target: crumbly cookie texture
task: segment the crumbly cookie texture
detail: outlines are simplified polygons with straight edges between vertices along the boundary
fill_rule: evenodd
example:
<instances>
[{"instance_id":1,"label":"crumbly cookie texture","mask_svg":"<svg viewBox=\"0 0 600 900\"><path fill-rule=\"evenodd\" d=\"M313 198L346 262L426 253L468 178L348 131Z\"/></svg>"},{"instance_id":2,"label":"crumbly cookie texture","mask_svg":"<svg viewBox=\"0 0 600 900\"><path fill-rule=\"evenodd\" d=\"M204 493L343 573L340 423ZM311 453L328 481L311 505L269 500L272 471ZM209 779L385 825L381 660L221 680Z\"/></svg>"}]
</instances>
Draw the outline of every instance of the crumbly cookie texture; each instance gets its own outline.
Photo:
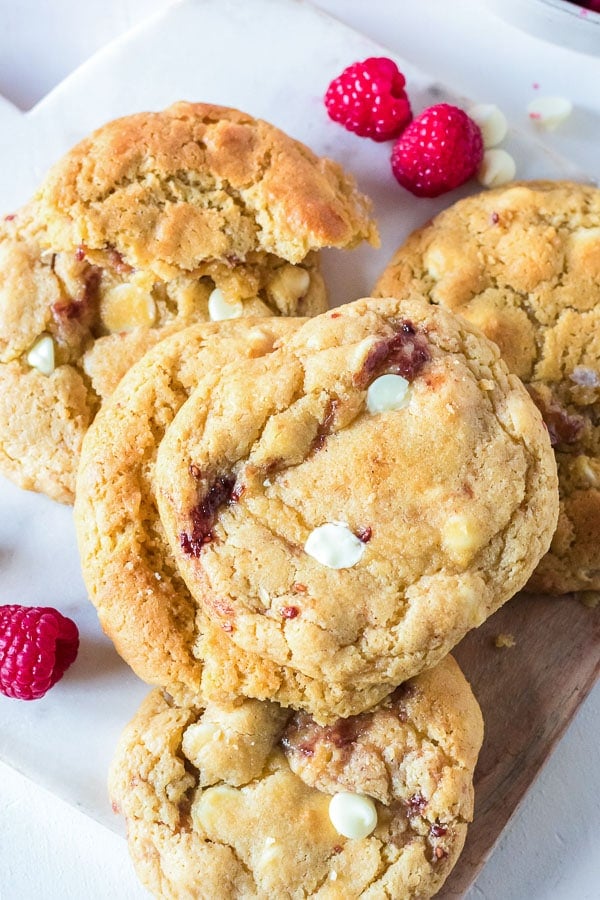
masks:
<instances>
[{"instance_id":1,"label":"crumbly cookie texture","mask_svg":"<svg viewBox=\"0 0 600 900\"><path fill-rule=\"evenodd\" d=\"M158 445L169 423L191 392L203 378L211 382L232 358L270 353L282 337L296 329L303 321L290 318L267 318L196 324L162 341L131 369L110 399L106 401L85 438L79 468L74 514L83 574L91 601L96 606L101 624L121 654L138 675L149 682L167 687L178 697L198 694L203 671L202 662L191 652L200 632L204 636L203 619L180 577L169 550L155 504L152 481ZM219 645L230 646L220 628L214 630L212 656L219 658ZM232 679L236 661L227 660L224 666Z\"/></svg>"},{"instance_id":2,"label":"crumbly cookie texture","mask_svg":"<svg viewBox=\"0 0 600 900\"><path fill-rule=\"evenodd\" d=\"M293 265L272 255L255 255L243 265L208 264L200 277L181 273L167 282L158 280L152 273L130 268L115 250L104 255L101 266L91 262L83 248L56 252L41 249L42 230L33 207L29 206L0 224L0 470L23 488L41 491L62 502L73 502L75 476L82 440L103 398L111 394L123 374L158 340L194 322L211 319L211 297L220 294L224 300L215 315L250 316L316 314L327 308L325 289L316 254L310 253L301 265Z\"/></svg>"},{"instance_id":3,"label":"crumbly cookie texture","mask_svg":"<svg viewBox=\"0 0 600 900\"><path fill-rule=\"evenodd\" d=\"M460 854L473 810L472 775L484 732L480 710L455 660L447 658L432 670L401 686L377 707L352 719L341 719L327 727L318 726L306 713L290 714L273 703L253 700L181 708L158 690L150 694L122 736L110 770L109 787L114 809L122 813L127 821L129 848L139 878L152 893L161 898L224 900L236 898L370 898L399 897L426 900L439 890ZM370 834L348 838L338 831L340 818L329 814L333 795L375 811Z\"/></svg>"},{"instance_id":4,"label":"crumbly cookie texture","mask_svg":"<svg viewBox=\"0 0 600 900\"><path fill-rule=\"evenodd\" d=\"M292 333L304 320L270 319L195 325L164 340L133 367L99 413L84 440L78 476L74 513L83 575L90 599L97 609L100 623L126 662L144 681L164 687L183 705L201 696L221 700L245 695L318 710L322 721L356 713L377 703L389 690L378 683L363 689L326 684L321 677L312 678L238 647L219 623L212 622L193 599L180 576L168 544L157 509L153 475L158 448L168 425L198 383L213 384L222 368L233 359L243 356L257 357L272 352L282 338Z\"/></svg>"},{"instance_id":5,"label":"crumbly cookie texture","mask_svg":"<svg viewBox=\"0 0 600 900\"><path fill-rule=\"evenodd\" d=\"M71 503L82 438L104 397L111 393L124 372L161 338L194 322L264 315L311 316L328 308L316 251L325 246L350 248L364 240L377 244L378 237L369 202L338 164L319 156L269 124L232 109L202 104L179 103L162 112L137 114L108 123L67 153L48 174L35 198L25 209L4 218L0 231L0 470L24 488L41 491L60 501Z\"/></svg>"},{"instance_id":6,"label":"crumbly cookie texture","mask_svg":"<svg viewBox=\"0 0 600 900\"><path fill-rule=\"evenodd\" d=\"M96 261L115 249L131 267L155 272L161 279L196 270L199 265L212 260L245 261L250 253L273 254L292 263L300 263L310 251L326 247L348 248L365 239L377 246L378 238L369 200L357 191L355 182L337 163L317 155L270 124L233 109L208 104L179 102L163 111L142 113L110 122L81 142L52 169L37 196L40 214L47 227L49 244L55 249L69 249L83 244Z\"/></svg>"},{"instance_id":7,"label":"crumbly cookie texture","mask_svg":"<svg viewBox=\"0 0 600 900\"><path fill-rule=\"evenodd\" d=\"M362 299L308 321L270 356L231 363L214 383L197 386L161 439L154 478L160 515L179 571L198 604L245 651L256 653L261 666L269 661L341 691L383 691L437 662L462 638L523 586L550 543L558 511L556 464L540 414L518 378L509 375L496 347L462 319L417 297L406 301ZM381 380L391 375L404 390L402 398L379 410ZM319 719L332 708L309 706L306 697L297 701Z\"/></svg>"},{"instance_id":8,"label":"crumbly cookie texture","mask_svg":"<svg viewBox=\"0 0 600 900\"><path fill-rule=\"evenodd\" d=\"M533 575L527 588L553 593L600 589L598 550L600 539L600 310L600 190L588 185L566 182L520 183L463 199L408 238L382 274L373 292L379 296L403 296L413 289L468 319L499 345L505 362L525 383L541 411L554 446L559 472L560 518L551 546Z\"/></svg>"}]
</instances>

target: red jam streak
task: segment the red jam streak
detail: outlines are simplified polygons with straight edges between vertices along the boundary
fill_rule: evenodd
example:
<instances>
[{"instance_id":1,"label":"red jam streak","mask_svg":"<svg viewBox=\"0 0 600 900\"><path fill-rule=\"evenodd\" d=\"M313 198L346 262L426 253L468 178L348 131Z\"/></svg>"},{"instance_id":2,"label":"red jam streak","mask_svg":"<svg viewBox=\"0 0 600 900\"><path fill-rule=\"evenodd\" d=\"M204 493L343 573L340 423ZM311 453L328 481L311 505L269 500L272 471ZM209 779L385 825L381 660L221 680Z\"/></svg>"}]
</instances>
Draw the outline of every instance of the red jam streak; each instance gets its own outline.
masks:
<instances>
[{"instance_id":1,"label":"red jam streak","mask_svg":"<svg viewBox=\"0 0 600 900\"><path fill-rule=\"evenodd\" d=\"M239 499L239 494L234 491L235 477L220 477L212 484L203 498L190 512L191 530L180 534L180 544L183 550L188 555L198 559L203 547L213 539L213 529L216 521L218 510L224 505Z\"/></svg>"},{"instance_id":2,"label":"red jam streak","mask_svg":"<svg viewBox=\"0 0 600 900\"><path fill-rule=\"evenodd\" d=\"M404 320L395 324L396 333L377 342L367 355L361 371L355 376L355 384L360 388L365 388L376 378L384 374L398 374L410 381L414 379L431 359L431 354L426 340L422 333L418 333L412 322Z\"/></svg>"},{"instance_id":3,"label":"red jam streak","mask_svg":"<svg viewBox=\"0 0 600 900\"><path fill-rule=\"evenodd\" d=\"M78 297L70 300L56 303L51 307L54 318L59 322L63 320L71 321L75 320L80 321L87 318L93 311L94 306L97 302L101 276L101 271L96 268L90 268L85 276L82 289Z\"/></svg>"},{"instance_id":4,"label":"red jam streak","mask_svg":"<svg viewBox=\"0 0 600 900\"><path fill-rule=\"evenodd\" d=\"M539 409L549 434L551 445L554 447L560 444L574 444L581 438L585 427L585 420L582 416L569 413L554 397L548 401L535 387L529 385L528 390L534 402Z\"/></svg>"}]
</instances>

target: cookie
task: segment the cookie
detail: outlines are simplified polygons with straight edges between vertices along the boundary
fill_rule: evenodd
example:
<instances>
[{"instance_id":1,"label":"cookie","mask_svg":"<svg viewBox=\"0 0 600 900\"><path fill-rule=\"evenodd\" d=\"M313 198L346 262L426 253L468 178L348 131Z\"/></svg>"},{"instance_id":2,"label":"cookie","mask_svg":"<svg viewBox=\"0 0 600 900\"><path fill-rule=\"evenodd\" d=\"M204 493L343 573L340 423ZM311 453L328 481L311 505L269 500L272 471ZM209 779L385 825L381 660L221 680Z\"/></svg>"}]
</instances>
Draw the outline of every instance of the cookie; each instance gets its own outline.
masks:
<instances>
[{"instance_id":1,"label":"cookie","mask_svg":"<svg viewBox=\"0 0 600 900\"><path fill-rule=\"evenodd\" d=\"M195 325L162 341L132 368L98 414L84 440L78 476L74 513L83 577L102 626L120 654L138 676L149 683L167 687L180 704L191 703L199 696L220 700L241 696L275 699L286 706L310 707L324 721L358 712L378 702L388 692L378 684L363 690L326 685L321 678L312 678L240 649L222 628L208 618L193 599L177 570L158 514L153 479L157 451L166 429L198 382L214 383L222 366L239 356L259 356L272 352L277 343L301 324L302 320L274 318Z\"/></svg>"},{"instance_id":2,"label":"cookie","mask_svg":"<svg viewBox=\"0 0 600 900\"><path fill-rule=\"evenodd\" d=\"M110 394L125 371L159 339L194 322L249 316L318 314L328 307L316 252L323 246L350 247L364 239L377 240L367 201L337 164L318 157L274 127L233 110L199 104L180 104L162 112L135 115L109 123L74 148L50 171L35 200L0 224L0 470L24 488L41 491L60 501L71 503L82 438L103 399ZM292 167L299 175L284 185Z\"/></svg>"},{"instance_id":3,"label":"cookie","mask_svg":"<svg viewBox=\"0 0 600 900\"><path fill-rule=\"evenodd\" d=\"M36 197L39 213L47 228L49 245L56 250L84 246L89 259L100 264L116 251L128 266L152 272L163 279L198 270L208 261L242 263L251 253L272 254L293 263L300 263L310 251L325 247L349 248L364 240L379 243L369 201L357 191L355 182L336 162L320 157L273 126L237 110L208 104L179 102L160 113L142 113L112 121L81 142L51 170Z\"/></svg>"},{"instance_id":4,"label":"cookie","mask_svg":"<svg viewBox=\"0 0 600 900\"><path fill-rule=\"evenodd\" d=\"M93 266L76 252L41 252L35 227L23 212L0 229L0 470L23 488L40 491L62 502L72 502L76 469L83 437L104 398L111 394L123 374L157 341L195 321L210 319L209 304L217 283L232 297L248 296L246 300L230 306L245 314L263 315L294 312L303 308L309 315L326 309L325 291L314 253L296 267L274 257L255 265L238 266L215 279L181 276L166 283L156 282L148 273L127 272L115 256L116 268ZM274 295L281 298L278 310Z\"/></svg>"},{"instance_id":5,"label":"cookie","mask_svg":"<svg viewBox=\"0 0 600 900\"><path fill-rule=\"evenodd\" d=\"M438 662L462 638L523 586L548 547L556 523L558 500L555 460L540 414L518 378L509 375L496 347L460 318L417 297L406 301L363 299L309 320L270 355L231 362L215 381L201 383L182 406L160 442L154 479L159 511L177 568L197 603L240 649L255 654L261 667L274 663L324 686L326 704L314 706L315 698L300 697L293 703L321 719L330 712L332 691L383 697L395 685Z\"/></svg>"},{"instance_id":6,"label":"cookie","mask_svg":"<svg viewBox=\"0 0 600 900\"><path fill-rule=\"evenodd\" d=\"M461 200L411 236L396 253L374 288L377 296L403 296L414 289L466 318L497 343L510 370L522 378L542 413L555 450L559 474L560 506L559 522L549 550L530 579L528 589L552 593L600 589L598 550L600 540L600 349L600 189L571 182L531 182L512 185Z\"/></svg>"},{"instance_id":7,"label":"cookie","mask_svg":"<svg viewBox=\"0 0 600 900\"><path fill-rule=\"evenodd\" d=\"M126 817L130 854L141 882L157 897L220 900L281 897L364 898L402 897L423 900L437 893L460 854L473 810L473 771L483 737L480 710L457 664L449 657L432 670L403 685L371 712L320 727L305 713L290 714L273 703L253 700L180 708L158 690L150 694L122 736L111 767L109 786L113 807Z\"/></svg>"}]
</instances>

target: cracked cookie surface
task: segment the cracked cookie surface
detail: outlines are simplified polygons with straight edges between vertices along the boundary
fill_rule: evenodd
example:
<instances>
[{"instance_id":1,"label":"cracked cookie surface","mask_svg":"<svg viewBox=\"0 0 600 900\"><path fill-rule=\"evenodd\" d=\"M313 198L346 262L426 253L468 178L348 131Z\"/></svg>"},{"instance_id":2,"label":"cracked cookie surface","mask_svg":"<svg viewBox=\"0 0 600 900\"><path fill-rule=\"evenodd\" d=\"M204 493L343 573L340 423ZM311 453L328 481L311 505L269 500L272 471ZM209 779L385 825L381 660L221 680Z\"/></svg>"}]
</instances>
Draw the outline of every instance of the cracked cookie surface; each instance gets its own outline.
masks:
<instances>
[{"instance_id":1,"label":"cracked cookie surface","mask_svg":"<svg viewBox=\"0 0 600 900\"><path fill-rule=\"evenodd\" d=\"M398 250L375 286L377 296L402 296L413 290L467 318L498 344L508 367L526 383L546 422L555 451L559 473L560 511L558 526L551 545L529 582L529 589L555 593L600 589L598 550L600 539L600 318L600 190L588 185L566 182L530 182L501 188L459 201L413 235Z\"/></svg>"},{"instance_id":2,"label":"cracked cookie surface","mask_svg":"<svg viewBox=\"0 0 600 900\"><path fill-rule=\"evenodd\" d=\"M113 806L127 821L129 848L139 878L150 891L162 898L222 900L237 898L385 898L390 896L426 900L439 890L460 854L473 810L473 773L484 729L479 708L457 664L449 656L433 669L404 684L368 713L320 727L305 713L292 714L271 702L241 699L228 705L210 703L181 708L158 690L150 694L122 736L111 767L109 786ZM343 792L371 799L376 809L376 826L366 837L346 838L335 829L328 812L332 796Z\"/></svg>"},{"instance_id":3,"label":"cracked cookie surface","mask_svg":"<svg viewBox=\"0 0 600 900\"><path fill-rule=\"evenodd\" d=\"M162 112L137 114L108 123L67 153L48 174L34 200L20 212L5 217L0 227L0 469L24 488L41 491L62 502L71 502L82 437L104 398L113 390L122 374L162 337L195 322L245 316L318 314L327 308L325 285L319 271L318 250L326 246L349 248L363 240L378 242L369 202L356 188L353 180L335 162L321 158L274 127L235 110L204 104L179 103Z\"/></svg>"},{"instance_id":4,"label":"cracked cookie surface","mask_svg":"<svg viewBox=\"0 0 600 900\"><path fill-rule=\"evenodd\" d=\"M280 340L291 334L304 320L266 319L196 325L164 340L133 367L101 409L84 440L74 510L83 577L102 626L123 658L144 681L166 687L179 703L190 702L199 695L220 700L242 695L273 699L287 706L310 707L325 721L358 712L378 702L387 692L379 683L361 690L351 685L344 690L245 651L232 642L219 623L212 622L193 599L179 573L160 520L154 490L154 471L158 448L168 425L198 383L213 384L221 368L238 356L256 357L272 352Z\"/></svg>"},{"instance_id":5,"label":"cracked cookie surface","mask_svg":"<svg viewBox=\"0 0 600 900\"><path fill-rule=\"evenodd\" d=\"M295 330L304 320L267 318L193 325L161 342L131 369L110 399L104 405L84 439L74 511L83 576L101 624L123 658L144 681L168 687L177 698L196 696L207 671L226 693L238 694L244 679L244 659L241 653L241 669L223 632L202 616L178 573L158 516L152 482L158 446L169 423L199 381L217 379L219 370L235 357L269 354L280 339ZM272 680L264 683L262 695L276 694ZM202 665L206 645L210 647L208 668Z\"/></svg>"},{"instance_id":6,"label":"cracked cookie surface","mask_svg":"<svg viewBox=\"0 0 600 900\"><path fill-rule=\"evenodd\" d=\"M275 665L351 696L361 690L380 700L390 688L440 660L462 638L523 586L548 545L556 522L558 502L555 460L540 414L519 380L507 372L496 348L461 319L418 298L405 301L363 299L309 320L274 352L262 358L231 363L211 385L201 384L189 397L161 439L154 479L159 510L177 568L200 607L243 651L255 653L262 666ZM373 386L390 375L405 384L406 396L400 408L372 409ZM332 704L304 696L296 703L319 719L331 713Z\"/></svg>"},{"instance_id":7,"label":"cracked cookie surface","mask_svg":"<svg viewBox=\"0 0 600 900\"><path fill-rule=\"evenodd\" d=\"M141 113L110 122L77 145L51 170L35 199L52 247L62 250L84 244L90 254L102 255L112 248L132 267L152 271L164 279L195 269L210 260L245 260L250 253L273 254L292 263L300 263L309 251L327 247L348 248L365 240L377 244L378 238L369 200L358 192L354 179L332 160L319 156L272 125L237 110L208 104L179 102L159 113Z\"/></svg>"},{"instance_id":8,"label":"cracked cookie surface","mask_svg":"<svg viewBox=\"0 0 600 900\"><path fill-rule=\"evenodd\" d=\"M293 265L271 255L249 260L243 265L211 264L200 277L183 274L162 283L150 273L131 269L115 250L98 265L90 262L84 250L56 252L41 249L41 229L30 206L0 225L0 469L23 488L40 491L62 502L72 502L82 439L101 403L113 391L123 374L157 341L195 322L210 320L210 297L217 288L229 305L224 307L226 315L245 316L316 314L326 309L326 296L316 254L311 253L300 265ZM42 370L31 353L44 342L50 355L48 369Z\"/></svg>"}]
</instances>

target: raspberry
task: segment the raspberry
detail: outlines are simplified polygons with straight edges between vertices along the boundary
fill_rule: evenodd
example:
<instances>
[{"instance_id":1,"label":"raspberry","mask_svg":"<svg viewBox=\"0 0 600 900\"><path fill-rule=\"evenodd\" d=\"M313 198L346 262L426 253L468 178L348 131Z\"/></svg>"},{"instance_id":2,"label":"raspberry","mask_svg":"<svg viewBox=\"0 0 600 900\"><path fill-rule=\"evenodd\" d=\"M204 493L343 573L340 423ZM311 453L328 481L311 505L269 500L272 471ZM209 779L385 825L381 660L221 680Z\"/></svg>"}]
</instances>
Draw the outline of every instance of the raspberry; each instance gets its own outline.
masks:
<instances>
[{"instance_id":1,"label":"raspberry","mask_svg":"<svg viewBox=\"0 0 600 900\"><path fill-rule=\"evenodd\" d=\"M480 128L462 109L443 103L428 108L412 121L394 145L391 158L392 170L398 182L416 196L435 197L459 186L475 174L483 158L484 147Z\"/></svg>"},{"instance_id":2,"label":"raspberry","mask_svg":"<svg viewBox=\"0 0 600 900\"><path fill-rule=\"evenodd\" d=\"M53 608L45 607L29 607L18 605L0 605L0 692L11 698L26 700L39 699L60 679L76 657L79 645L79 634L76 624Z\"/></svg>"},{"instance_id":3,"label":"raspberry","mask_svg":"<svg viewBox=\"0 0 600 900\"><path fill-rule=\"evenodd\" d=\"M348 130L362 136L369 137L378 142L386 141L399 135L412 118L410 103L404 89L405 79L393 61L384 57L372 57L347 67L339 76L330 83L325 95L325 103L330 118L340 123Z\"/></svg>"}]
</instances>

